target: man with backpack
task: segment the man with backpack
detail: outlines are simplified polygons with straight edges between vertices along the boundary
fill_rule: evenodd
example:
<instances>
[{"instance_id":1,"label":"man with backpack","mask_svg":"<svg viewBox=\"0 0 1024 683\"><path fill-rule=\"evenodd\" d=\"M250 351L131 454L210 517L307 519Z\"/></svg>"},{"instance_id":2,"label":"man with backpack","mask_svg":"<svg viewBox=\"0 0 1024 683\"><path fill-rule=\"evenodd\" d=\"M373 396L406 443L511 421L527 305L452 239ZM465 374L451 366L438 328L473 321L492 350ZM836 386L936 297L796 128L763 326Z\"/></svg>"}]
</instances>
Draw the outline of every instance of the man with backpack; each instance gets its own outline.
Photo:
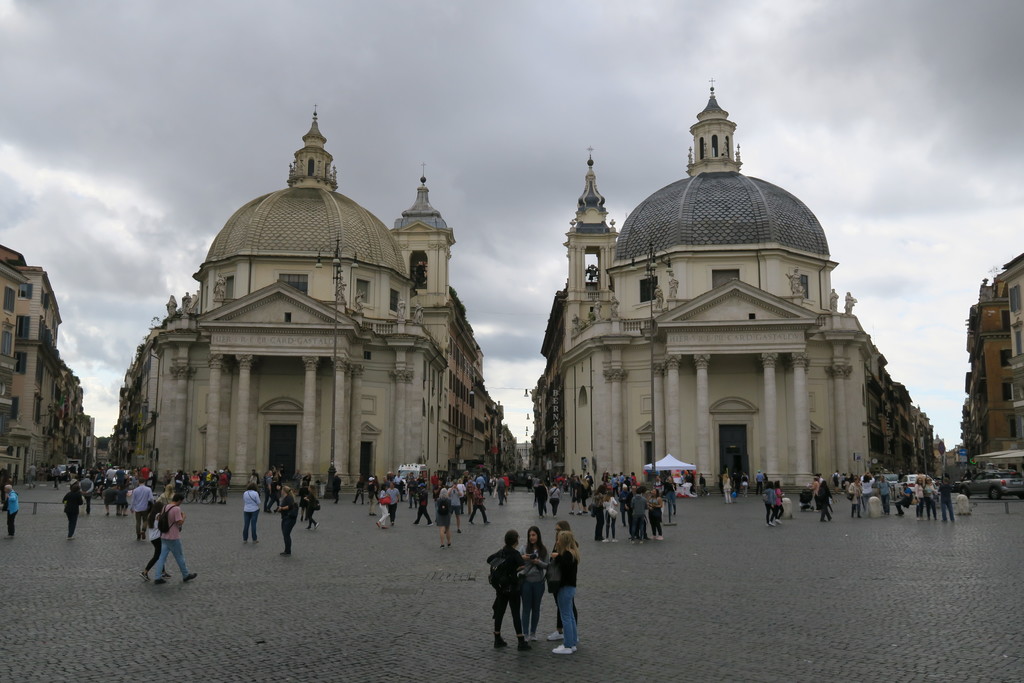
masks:
<instances>
[{"instance_id":1,"label":"man with backpack","mask_svg":"<svg viewBox=\"0 0 1024 683\"><path fill-rule=\"evenodd\" d=\"M490 567L489 582L495 591L495 599L493 604L494 626L494 648L504 648L508 644L501 638L501 626L506 609L511 608L513 624L518 642L517 649L521 651L532 649L524 638L521 620L521 600L519 571L525 564L525 560L517 549L519 534L514 530L508 530L504 537L504 546L486 559Z\"/></svg>"},{"instance_id":2,"label":"man with backpack","mask_svg":"<svg viewBox=\"0 0 1024 683\"><path fill-rule=\"evenodd\" d=\"M173 495L172 502L166 506L159 516L157 524L161 540L161 553L155 567L155 575L161 578L164 574L164 566L168 554L173 554L178 565L184 582L188 582L196 578L197 574L189 572L182 549L180 533L186 517L179 506L184 499L184 493L178 492ZM155 584L164 584L167 580L159 578L154 581Z\"/></svg>"}]
</instances>

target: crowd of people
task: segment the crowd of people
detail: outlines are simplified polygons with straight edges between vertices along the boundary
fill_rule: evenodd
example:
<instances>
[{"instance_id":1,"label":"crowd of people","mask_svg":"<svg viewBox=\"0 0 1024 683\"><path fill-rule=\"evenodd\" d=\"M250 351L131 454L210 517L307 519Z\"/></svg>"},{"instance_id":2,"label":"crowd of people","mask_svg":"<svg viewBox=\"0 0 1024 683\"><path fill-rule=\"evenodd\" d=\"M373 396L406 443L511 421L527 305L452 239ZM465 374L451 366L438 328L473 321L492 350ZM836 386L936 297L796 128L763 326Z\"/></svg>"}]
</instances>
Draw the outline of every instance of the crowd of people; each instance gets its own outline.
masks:
<instances>
[{"instance_id":1,"label":"crowd of people","mask_svg":"<svg viewBox=\"0 0 1024 683\"><path fill-rule=\"evenodd\" d=\"M894 506L897 516L904 516L906 510L913 506L917 520L937 520L936 503L941 508L942 521L955 522L953 502L954 487L948 474L938 481L923 473L910 476L896 476L897 481L893 482L883 474L868 471L861 475L835 472L830 478L818 474L800 495L801 509L821 511L821 521L831 521L833 505L836 491L844 493L850 505L850 518L862 518L868 512L871 498L879 498L882 516L889 516Z\"/></svg>"}]
</instances>

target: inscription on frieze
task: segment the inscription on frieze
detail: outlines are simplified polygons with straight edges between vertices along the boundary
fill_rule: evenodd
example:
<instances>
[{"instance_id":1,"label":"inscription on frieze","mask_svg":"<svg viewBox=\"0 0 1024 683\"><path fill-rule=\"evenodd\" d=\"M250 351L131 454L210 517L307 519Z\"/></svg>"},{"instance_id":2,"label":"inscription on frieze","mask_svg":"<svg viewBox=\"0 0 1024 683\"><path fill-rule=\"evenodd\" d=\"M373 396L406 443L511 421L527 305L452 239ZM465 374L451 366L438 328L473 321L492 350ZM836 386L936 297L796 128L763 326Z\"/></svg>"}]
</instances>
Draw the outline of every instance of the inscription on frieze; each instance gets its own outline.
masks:
<instances>
[{"instance_id":1,"label":"inscription on frieze","mask_svg":"<svg viewBox=\"0 0 1024 683\"><path fill-rule=\"evenodd\" d=\"M237 346L262 348L283 347L290 347L297 348L322 346L324 342L322 338L296 335L256 334L213 334L212 339L213 344L220 346Z\"/></svg>"},{"instance_id":2,"label":"inscription on frieze","mask_svg":"<svg viewBox=\"0 0 1024 683\"><path fill-rule=\"evenodd\" d=\"M669 334L668 339L669 344L712 346L754 344L772 344L795 343L802 341L803 335L802 331L753 331L749 332L732 331L728 332L700 332Z\"/></svg>"}]
</instances>

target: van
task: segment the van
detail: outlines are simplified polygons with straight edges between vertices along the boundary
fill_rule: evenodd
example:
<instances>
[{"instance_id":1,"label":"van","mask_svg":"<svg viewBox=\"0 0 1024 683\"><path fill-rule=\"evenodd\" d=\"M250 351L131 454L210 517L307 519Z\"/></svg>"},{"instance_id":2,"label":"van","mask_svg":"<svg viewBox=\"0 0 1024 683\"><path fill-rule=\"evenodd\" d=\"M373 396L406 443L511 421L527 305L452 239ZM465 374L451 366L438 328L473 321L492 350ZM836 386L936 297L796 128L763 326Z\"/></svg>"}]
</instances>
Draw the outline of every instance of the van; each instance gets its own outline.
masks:
<instances>
[{"instance_id":1,"label":"van","mask_svg":"<svg viewBox=\"0 0 1024 683\"><path fill-rule=\"evenodd\" d=\"M397 474L405 481L414 481L422 476L425 481L429 471L426 465L422 464L404 464L399 466Z\"/></svg>"}]
</instances>

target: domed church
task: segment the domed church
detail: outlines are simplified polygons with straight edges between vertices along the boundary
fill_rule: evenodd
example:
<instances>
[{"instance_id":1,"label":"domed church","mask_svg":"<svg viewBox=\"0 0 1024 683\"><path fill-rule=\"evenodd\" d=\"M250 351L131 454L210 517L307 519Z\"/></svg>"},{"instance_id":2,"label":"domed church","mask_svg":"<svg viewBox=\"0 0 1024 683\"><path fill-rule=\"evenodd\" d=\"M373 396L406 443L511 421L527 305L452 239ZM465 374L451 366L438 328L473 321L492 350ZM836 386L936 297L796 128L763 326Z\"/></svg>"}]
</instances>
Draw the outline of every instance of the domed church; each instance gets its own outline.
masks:
<instances>
[{"instance_id":1,"label":"domed church","mask_svg":"<svg viewBox=\"0 0 1024 683\"><path fill-rule=\"evenodd\" d=\"M430 203L424 177L414 203L390 229L358 203L338 192L337 172L315 116L289 168L286 187L248 201L232 215L214 239L196 275L200 291L167 303L167 318L150 333L127 376L121 411L133 434L152 430L152 438L143 436L133 451L144 454L153 445L159 470L230 467L237 475L274 467L322 476L332 467L347 481L396 469L403 463L426 463L430 469L448 469L458 431L452 432L453 407L447 389L452 318L461 308L452 304L448 273L454 234ZM479 377L481 367L466 372Z\"/></svg>"},{"instance_id":2,"label":"domed church","mask_svg":"<svg viewBox=\"0 0 1024 683\"><path fill-rule=\"evenodd\" d=\"M544 467L571 472L642 472L643 465L670 454L693 465L712 482L724 469L754 475L758 470L788 483L805 482L816 472L862 471L871 446L864 386L882 362L852 311L856 300L833 291L831 275L837 263L831 259L825 232L812 211L794 195L764 180L744 175L733 122L717 102L713 87L709 100L693 127L686 177L655 191L631 212L619 232L609 220L590 158L575 217L567 234L568 277L565 289L556 294L542 349L548 364L535 392L535 443Z\"/></svg>"}]
</instances>

